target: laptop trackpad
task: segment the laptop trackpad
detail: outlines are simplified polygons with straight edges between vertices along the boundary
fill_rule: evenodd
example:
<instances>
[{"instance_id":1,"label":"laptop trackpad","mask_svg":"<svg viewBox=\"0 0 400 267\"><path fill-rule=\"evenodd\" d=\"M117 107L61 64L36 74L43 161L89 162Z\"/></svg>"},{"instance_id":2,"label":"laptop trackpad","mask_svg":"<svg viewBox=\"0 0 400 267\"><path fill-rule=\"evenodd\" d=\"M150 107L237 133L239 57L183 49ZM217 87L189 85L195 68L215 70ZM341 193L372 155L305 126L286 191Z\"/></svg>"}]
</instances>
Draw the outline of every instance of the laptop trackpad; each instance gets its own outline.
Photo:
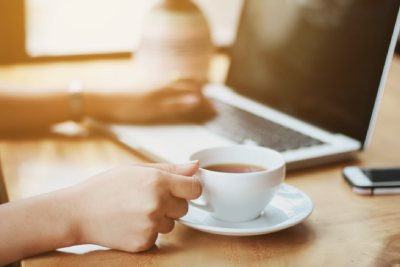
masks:
<instances>
[{"instance_id":1,"label":"laptop trackpad","mask_svg":"<svg viewBox=\"0 0 400 267\"><path fill-rule=\"evenodd\" d=\"M199 125L186 125L144 126L136 126L114 125L111 126L111 131L117 135L120 141L133 148L153 160L159 162L182 163L187 162L191 154L199 150L219 146L231 145L236 143L214 133Z\"/></svg>"}]
</instances>

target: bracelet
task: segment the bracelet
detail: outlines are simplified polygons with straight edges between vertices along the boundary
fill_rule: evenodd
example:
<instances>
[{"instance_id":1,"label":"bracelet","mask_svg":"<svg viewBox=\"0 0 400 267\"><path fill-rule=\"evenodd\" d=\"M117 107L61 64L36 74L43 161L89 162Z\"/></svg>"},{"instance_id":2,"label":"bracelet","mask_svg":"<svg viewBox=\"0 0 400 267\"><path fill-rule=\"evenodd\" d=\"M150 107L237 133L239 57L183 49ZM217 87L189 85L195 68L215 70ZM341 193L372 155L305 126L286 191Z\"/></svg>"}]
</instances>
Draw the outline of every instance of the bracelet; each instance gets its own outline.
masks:
<instances>
[{"instance_id":1,"label":"bracelet","mask_svg":"<svg viewBox=\"0 0 400 267\"><path fill-rule=\"evenodd\" d=\"M68 89L70 96L70 107L72 120L78 122L82 120L83 114L83 101L82 97L83 89L84 85L82 81L78 80L71 80L68 85Z\"/></svg>"}]
</instances>

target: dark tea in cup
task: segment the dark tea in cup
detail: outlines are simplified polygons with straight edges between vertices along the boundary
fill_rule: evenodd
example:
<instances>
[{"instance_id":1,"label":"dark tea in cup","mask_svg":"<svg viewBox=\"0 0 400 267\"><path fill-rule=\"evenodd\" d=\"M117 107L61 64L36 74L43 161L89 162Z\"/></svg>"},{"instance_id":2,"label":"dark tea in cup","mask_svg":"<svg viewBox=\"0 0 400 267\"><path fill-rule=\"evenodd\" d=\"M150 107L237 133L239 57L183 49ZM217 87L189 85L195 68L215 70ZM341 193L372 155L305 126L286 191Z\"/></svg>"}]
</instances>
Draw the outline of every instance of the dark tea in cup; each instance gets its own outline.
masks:
<instances>
[{"instance_id":1,"label":"dark tea in cup","mask_svg":"<svg viewBox=\"0 0 400 267\"><path fill-rule=\"evenodd\" d=\"M265 168L253 165L247 164L229 163L225 163L223 164L215 164L202 167L204 169L217 172L234 173L246 173L259 172L267 170Z\"/></svg>"}]
</instances>

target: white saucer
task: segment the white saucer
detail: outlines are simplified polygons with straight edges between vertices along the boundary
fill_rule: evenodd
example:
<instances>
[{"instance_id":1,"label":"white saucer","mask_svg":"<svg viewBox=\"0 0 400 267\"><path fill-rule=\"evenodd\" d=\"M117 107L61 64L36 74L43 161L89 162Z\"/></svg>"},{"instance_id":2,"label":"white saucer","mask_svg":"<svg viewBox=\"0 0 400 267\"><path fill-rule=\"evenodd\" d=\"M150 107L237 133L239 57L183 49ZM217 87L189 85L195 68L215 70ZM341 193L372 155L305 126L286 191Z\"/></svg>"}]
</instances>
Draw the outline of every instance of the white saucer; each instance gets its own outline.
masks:
<instances>
[{"instance_id":1,"label":"white saucer","mask_svg":"<svg viewBox=\"0 0 400 267\"><path fill-rule=\"evenodd\" d=\"M206 211L190 206L187 215L177 220L181 223L198 230L210 233L223 235L236 236L246 236L266 234L274 232L296 225L308 217L311 213L313 209L313 204L310 198L305 193L298 189L287 184L282 184L281 188L267 207L265 208L260 217L254 220L246 222L228 222L219 220L212 217Z\"/></svg>"}]
</instances>

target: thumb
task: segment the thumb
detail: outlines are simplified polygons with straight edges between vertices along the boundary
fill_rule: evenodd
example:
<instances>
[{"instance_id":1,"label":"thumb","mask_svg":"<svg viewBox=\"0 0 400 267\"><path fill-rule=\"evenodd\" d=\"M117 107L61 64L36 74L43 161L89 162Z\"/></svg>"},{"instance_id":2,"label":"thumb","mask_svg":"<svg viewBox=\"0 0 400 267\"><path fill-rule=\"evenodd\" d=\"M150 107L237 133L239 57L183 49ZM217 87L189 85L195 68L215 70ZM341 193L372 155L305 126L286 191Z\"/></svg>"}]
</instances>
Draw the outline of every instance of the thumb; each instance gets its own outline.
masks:
<instances>
[{"instance_id":1,"label":"thumb","mask_svg":"<svg viewBox=\"0 0 400 267\"><path fill-rule=\"evenodd\" d=\"M135 164L136 166L140 166L158 169L169 173L186 176L193 176L199 169L199 162L200 161L196 160L195 161L191 161L183 164L175 164L159 163L155 164L141 163Z\"/></svg>"}]
</instances>

